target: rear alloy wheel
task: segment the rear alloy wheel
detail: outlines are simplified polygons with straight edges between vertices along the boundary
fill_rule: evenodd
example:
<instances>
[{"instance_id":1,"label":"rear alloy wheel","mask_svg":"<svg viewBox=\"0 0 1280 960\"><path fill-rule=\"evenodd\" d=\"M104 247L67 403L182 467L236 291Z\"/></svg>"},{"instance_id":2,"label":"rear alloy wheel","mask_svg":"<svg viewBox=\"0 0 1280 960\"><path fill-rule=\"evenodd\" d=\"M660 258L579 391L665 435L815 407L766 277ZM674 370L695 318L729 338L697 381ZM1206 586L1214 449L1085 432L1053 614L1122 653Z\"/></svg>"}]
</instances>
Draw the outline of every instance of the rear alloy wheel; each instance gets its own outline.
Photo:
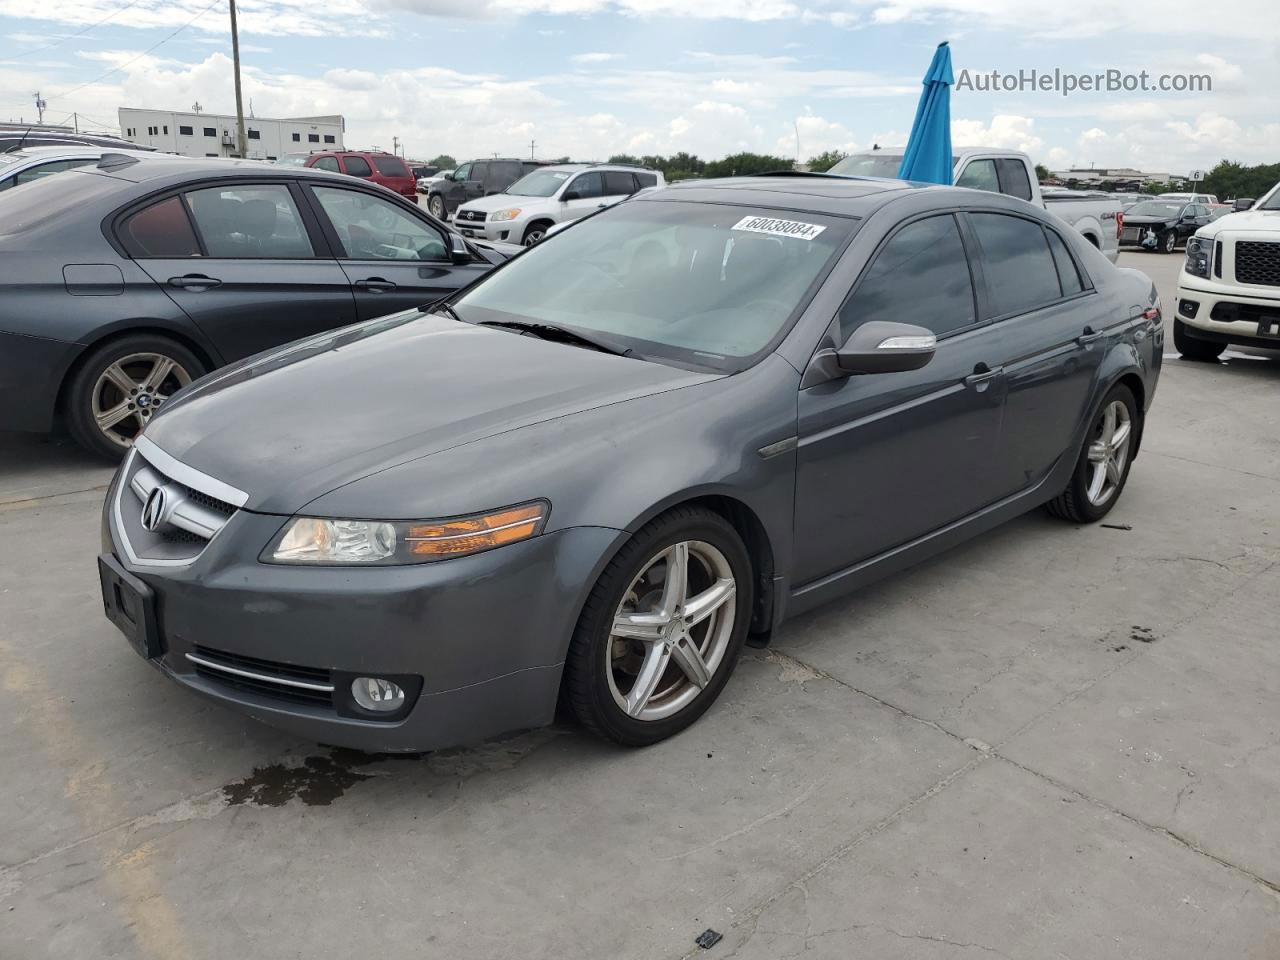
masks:
<instances>
[{"instance_id":1,"label":"rear alloy wheel","mask_svg":"<svg viewBox=\"0 0 1280 960\"><path fill-rule=\"evenodd\" d=\"M1167 254L1171 254L1175 252L1178 239L1176 231L1172 230L1167 230L1161 238L1161 250Z\"/></svg>"},{"instance_id":2,"label":"rear alloy wheel","mask_svg":"<svg viewBox=\"0 0 1280 960\"><path fill-rule=\"evenodd\" d=\"M156 412L176 392L204 373L203 366L191 352L179 344L162 337L135 335L110 343L96 351L76 370L68 389L68 420L71 431L80 444L101 455L114 459L120 459Z\"/></svg>"},{"instance_id":3,"label":"rear alloy wheel","mask_svg":"<svg viewBox=\"0 0 1280 960\"><path fill-rule=\"evenodd\" d=\"M447 213L443 199L439 194L429 196L428 207L429 211L433 216L442 221L447 220Z\"/></svg>"},{"instance_id":4,"label":"rear alloy wheel","mask_svg":"<svg viewBox=\"0 0 1280 960\"><path fill-rule=\"evenodd\" d=\"M1173 325L1174 344L1180 355L1189 360L1207 362L1216 362L1226 348L1225 344L1198 339L1190 334L1181 320L1175 318Z\"/></svg>"},{"instance_id":5,"label":"rear alloy wheel","mask_svg":"<svg viewBox=\"0 0 1280 960\"><path fill-rule=\"evenodd\" d=\"M731 525L719 515L697 508L678 508L647 525L618 553L594 588L575 632L566 667L566 693L579 719L596 734L619 743L634 746L651 744L671 736L693 723L717 699L734 667L749 625L751 594L750 562L743 542Z\"/></svg>"},{"instance_id":6,"label":"rear alloy wheel","mask_svg":"<svg viewBox=\"0 0 1280 960\"><path fill-rule=\"evenodd\" d=\"M1095 415L1071 479L1065 491L1047 505L1052 514L1077 523L1092 523L1104 517L1119 499L1127 479L1137 438L1138 412L1132 392L1124 385L1118 385L1109 392Z\"/></svg>"}]
</instances>

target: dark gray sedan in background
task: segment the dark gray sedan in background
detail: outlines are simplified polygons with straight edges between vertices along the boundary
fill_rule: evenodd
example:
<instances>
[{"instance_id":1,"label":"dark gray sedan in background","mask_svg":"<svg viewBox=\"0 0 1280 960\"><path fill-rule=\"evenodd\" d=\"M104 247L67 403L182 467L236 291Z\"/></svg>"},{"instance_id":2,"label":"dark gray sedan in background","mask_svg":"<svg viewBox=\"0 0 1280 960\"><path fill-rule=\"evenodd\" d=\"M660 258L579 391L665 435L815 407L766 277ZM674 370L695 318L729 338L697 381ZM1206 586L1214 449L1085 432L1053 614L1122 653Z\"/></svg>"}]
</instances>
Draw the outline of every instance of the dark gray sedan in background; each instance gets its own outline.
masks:
<instances>
[{"instance_id":1,"label":"dark gray sedan in background","mask_svg":"<svg viewBox=\"0 0 1280 960\"><path fill-rule=\"evenodd\" d=\"M132 447L106 498L100 571L106 612L147 660L180 683L266 722L318 741L378 751L422 751L549 723L563 702L594 732L626 745L650 744L689 726L722 692L749 633L762 640L784 619L1044 504L1072 523L1098 520L1117 503L1138 450L1162 359L1161 309L1149 279L1114 266L1060 221L1028 204L988 192L820 176L770 176L676 185L582 220L426 312L407 312L305 340L212 375L171 402Z\"/></svg>"},{"instance_id":2,"label":"dark gray sedan in background","mask_svg":"<svg viewBox=\"0 0 1280 960\"><path fill-rule=\"evenodd\" d=\"M179 388L217 367L301 337L412 307L456 291L507 257L493 246L478 247L392 192L336 174L248 161L194 160L109 153L96 162L0 193L0 429L47 431L60 413L81 445L117 460L160 405Z\"/></svg>"}]
</instances>

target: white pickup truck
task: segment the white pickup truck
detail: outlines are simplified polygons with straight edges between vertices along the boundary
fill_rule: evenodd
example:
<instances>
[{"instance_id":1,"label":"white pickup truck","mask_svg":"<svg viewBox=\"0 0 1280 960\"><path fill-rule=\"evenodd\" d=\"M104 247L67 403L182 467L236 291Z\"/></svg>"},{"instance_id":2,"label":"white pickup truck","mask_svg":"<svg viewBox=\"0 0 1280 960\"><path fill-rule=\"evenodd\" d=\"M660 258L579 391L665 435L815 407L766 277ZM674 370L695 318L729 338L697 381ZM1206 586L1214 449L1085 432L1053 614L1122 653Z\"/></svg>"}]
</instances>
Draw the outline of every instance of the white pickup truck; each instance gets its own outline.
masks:
<instances>
[{"instance_id":1,"label":"white pickup truck","mask_svg":"<svg viewBox=\"0 0 1280 960\"><path fill-rule=\"evenodd\" d=\"M1045 208L1078 231L1114 263L1118 256L1118 239L1123 220L1122 206L1119 201L1105 194L1063 190L1042 194L1033 164L1025 153L997 148L970 147L953 149L953 183L957 186L1007 194ZM896 179L903 155L903 148L889 148L853 154L840 161L826 172L832 174Z\"/></svg>"}]
</instances>

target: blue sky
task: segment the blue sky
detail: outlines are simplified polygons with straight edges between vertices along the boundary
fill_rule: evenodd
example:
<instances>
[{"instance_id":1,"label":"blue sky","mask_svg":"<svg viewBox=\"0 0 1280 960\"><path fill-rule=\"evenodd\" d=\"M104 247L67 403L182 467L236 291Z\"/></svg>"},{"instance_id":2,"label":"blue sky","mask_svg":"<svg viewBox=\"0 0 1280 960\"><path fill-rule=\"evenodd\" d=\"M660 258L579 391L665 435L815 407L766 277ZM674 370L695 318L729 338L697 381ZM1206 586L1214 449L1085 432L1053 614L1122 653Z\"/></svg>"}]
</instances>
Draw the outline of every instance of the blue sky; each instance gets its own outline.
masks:
<instances>
[{"instance_id":1,"label":"blue sky","mask_svg":"<svg viewBox=\"0 0 1280 960\"><path fill-rule=\"evenodd\" d=\"M393 134L417 157L527 154L533 138L539 155L605 159L609 154L688 150L710 158L745 149L794 155L798 126L801 159L825 149L851 150L903 142L909 128L922 75L937 41L950 39L957 71L1148 69L1153 76L1191 71L1212 76L1211 93L956 92L952 106L954 142L1019 147L1055 169L1070 165L1127 166L1178 173L1228 157L1249 162L1280 162L1280 122L1271 92L1280 87L1280 23L1264 0L1227 0L1209 9L1201 0L1135 0L1121 7L1105 0L1050 4L1012 0L331 0L241 0L240 17L246 93L259 116L343 113L350 145L390 147ZM65 0L36 9L30 0L0 0L0 117L33 117L32 91L41 90L52 122L76 113L114 127L118 105L186 109L196 99L210 112L230 112L233 106L225 0Z\"/></svg>"}]
</instances>

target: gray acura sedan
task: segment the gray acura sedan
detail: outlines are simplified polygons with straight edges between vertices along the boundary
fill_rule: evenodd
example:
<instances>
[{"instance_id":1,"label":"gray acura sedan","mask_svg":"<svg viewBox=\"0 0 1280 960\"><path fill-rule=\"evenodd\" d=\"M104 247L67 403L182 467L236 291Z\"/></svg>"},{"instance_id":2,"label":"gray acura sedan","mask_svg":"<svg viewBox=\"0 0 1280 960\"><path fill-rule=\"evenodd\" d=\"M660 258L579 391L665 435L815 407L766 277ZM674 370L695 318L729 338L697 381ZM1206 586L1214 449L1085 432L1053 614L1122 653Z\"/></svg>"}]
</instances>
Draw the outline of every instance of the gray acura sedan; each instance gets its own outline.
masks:
<instances>
[{"instance_id":1,"label":"gray acura sedan","mask_svg":"<svg viewBox=\"0 0 1280 960\"><path fill-rule=\"evenodd\" d=\"M692 183L637 198L582 221L440 302L297 342L214 373L185 389L151 420L120 468L106 500L99 567L106 611L140 654L179 683L268 723L320 741L379 751L414 751L459 744L550 722L563 703L593 732L626 745L650 744L689 726L723 691L747 636L763 643L784 618L914 563L1041 504L1071 523L1097 521L1117 503L1138 450L1162 359L1161 308L1150 280L1112 264L1047 212L996 194L891 181L783 175Z\"/></svg>"}]
</instances>

